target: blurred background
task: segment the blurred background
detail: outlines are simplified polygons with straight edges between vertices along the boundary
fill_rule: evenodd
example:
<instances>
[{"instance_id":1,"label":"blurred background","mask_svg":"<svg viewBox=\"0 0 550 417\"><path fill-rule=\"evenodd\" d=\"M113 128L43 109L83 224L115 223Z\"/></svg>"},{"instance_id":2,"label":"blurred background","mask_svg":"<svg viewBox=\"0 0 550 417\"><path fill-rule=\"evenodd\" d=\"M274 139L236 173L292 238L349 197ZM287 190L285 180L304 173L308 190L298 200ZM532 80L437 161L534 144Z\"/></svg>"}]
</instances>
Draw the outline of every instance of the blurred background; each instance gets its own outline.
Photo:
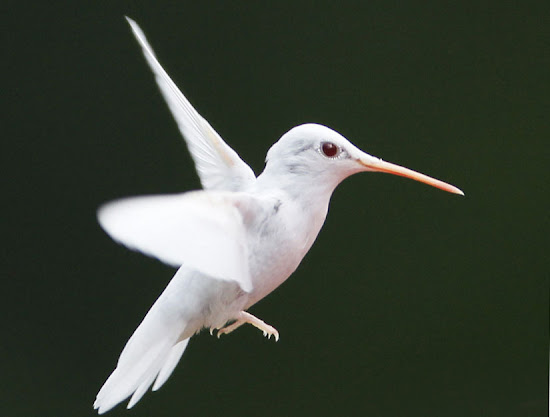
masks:
<instances>
[{"instance_id":1,"label":"blurred background","mask_svg":"<svg viewBox=\"0 0 550 417\"><path fill-rule=\"evenodd\" d=\"M269 146L294 125L312 121L331 126L367 152L449 182L466 191L464 199L399 177L365 173L346 180L335 192L326 224L313 248L291 279L250 311L281 331L281 340L275 344L249 325L218 341L206 333L194 338L172 378L159 392L147 394L131 412L120 405L108 415L125 416L540 416L548 411L548 304L549 274L548 237L548 186L550 90L549 2L313 2L141 2L137 1L30 3L7 1L2 8L3 130L4 235L0 359L0 415L5 416L93 416L92 402L130 335L170 279L175 270L113 243L99 227L94 214L101 203L123 196L188 191L200 186L187 150L123 16L128 14L142 26L164 67L198 110L258 174Z\"/></svg>"}]
</instances>

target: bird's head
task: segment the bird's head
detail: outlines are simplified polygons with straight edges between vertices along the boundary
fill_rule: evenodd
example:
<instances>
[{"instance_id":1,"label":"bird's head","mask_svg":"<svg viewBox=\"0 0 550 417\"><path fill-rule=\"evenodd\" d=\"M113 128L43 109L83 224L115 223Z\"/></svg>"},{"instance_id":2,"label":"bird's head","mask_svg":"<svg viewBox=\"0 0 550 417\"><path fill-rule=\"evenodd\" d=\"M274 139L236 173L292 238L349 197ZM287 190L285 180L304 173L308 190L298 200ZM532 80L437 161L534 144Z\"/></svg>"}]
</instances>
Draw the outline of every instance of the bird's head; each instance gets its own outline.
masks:
<instances>
[{"instance_id":1,"label":"bird's head","mask_svg":"<svg viewBox=\"0 0 550 417\"><path fill-rule=\"evenodd\" d=\"M451 185L403 167L383 161L362 151L356 147L340 134L329 128L318 124L305 124L293 128L285 134L268 151L266 159L266 172L276 173L280 178L286 177L291 181L301 182L302 180L325 184L331 192L342 180L353 174L360 172L383 172L401 176L416 180L452 193L464 195L462 191Z\"/></svg>"}]
</instances>

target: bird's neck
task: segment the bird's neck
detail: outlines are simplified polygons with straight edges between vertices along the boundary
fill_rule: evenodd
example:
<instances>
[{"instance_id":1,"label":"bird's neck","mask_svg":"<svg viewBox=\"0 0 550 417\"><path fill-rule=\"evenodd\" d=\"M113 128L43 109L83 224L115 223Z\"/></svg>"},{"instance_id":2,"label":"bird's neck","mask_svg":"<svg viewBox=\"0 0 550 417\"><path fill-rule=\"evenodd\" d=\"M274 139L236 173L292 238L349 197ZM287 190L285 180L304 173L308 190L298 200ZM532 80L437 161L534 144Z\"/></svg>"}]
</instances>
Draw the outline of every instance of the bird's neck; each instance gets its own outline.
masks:
<instances>
[{"instance_id":1,"label":"bird's neck","mask_svg":"<svg viewBox=\"0 0 550 417\"><path fill-rule=\"evenodd\" d=\"M257 179L256 185L261 189L268 192L273 191L278 191L282 192L292 200L310 210L318 210L326 212L332 194L338 183L332 178L325 182L322 175L316 176L310 173L290 172L286 170L281 171L276 168L267 166L263 172Z\"/></svg>"}]
</instances>

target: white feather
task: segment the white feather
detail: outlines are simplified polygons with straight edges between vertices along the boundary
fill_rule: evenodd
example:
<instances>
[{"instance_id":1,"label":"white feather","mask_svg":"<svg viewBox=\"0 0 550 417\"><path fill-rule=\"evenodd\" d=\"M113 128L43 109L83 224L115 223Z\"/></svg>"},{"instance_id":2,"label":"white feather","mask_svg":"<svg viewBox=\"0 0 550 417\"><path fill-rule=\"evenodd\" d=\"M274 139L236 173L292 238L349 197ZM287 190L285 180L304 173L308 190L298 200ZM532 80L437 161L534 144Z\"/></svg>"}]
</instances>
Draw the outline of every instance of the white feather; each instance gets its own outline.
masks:
<instances>
[{"instance_id":1,"label":"white feather","mask_svg":"<svg viewBox=\"0 0 550 417\"><path fill-rule=\"evenodd\" d=\"M115 240L131 249L139 251L176 267L184 264L209 276L224 280L237 282L245 292L251 292L252 286L248 264L248 250L242 210L245 198L241 201L236 194L230 195L214 192L197 191L185 194L136 197L118 200L104 205L98 210L98 220L103 229Z\"/></svg>"},{"instance_id":2,"label":"white feather","mask_svg":"<svg viewBox=\"0 0 550 417\"><path fill-rule=\"evenodd\" d=\"M186 339L179 342L174 346L172 348L169 355L159 373L152 388L153 391L160 389L170 376L174 370L185 350L190 339Z\"/></svg>"},{"instance_id":3,"label":"white feather","mask_svg":"<svg viewBox=\"0 0 550 417\"><path fill-rule=\"evenodd\" d=\"M232 148L227 145L219 135L201 115L196 111L159 63L141 28L131 19L126 17L136 38L141 46L146 59L155 76L156 81L186 142L194 161L199 176L204 189L236 191L243 189L255 180L255 175L251 169Z\"/></svg>"},{"instance_id":4,"label":"white feather","mask_svg":"<svg viewBox=\"0 0 550 417\"><path fill-rule=\"evenodd\" d=\"M119 358L116 368L106 381L97 395L94 407L101 414L109 410L122 401L132 395L128 408L132 407L143 395L156 379L155 386L157 390L168 378L181 357L191 336L203 326L208 318L200 315L205 305L198 300L207 301L216 295L216 290L212 290L212 282L208 282L209 279L194 271L182 267L177 272L128 341Z\"/></svg>"},{"instance_id":5,"label":"white feather","mask_svg":"<svg viewBox=\"0 0 550 417\"><path fill-rule=\"evenodd\" d=\"M132 20L128 20L192 154L203 186L210 190L177 195L140 197L116 201L103 206L97 214L101 225L112 238L131 248L176 266L182 265L172 280L127 343L113 372L99 392L94 405L101 414L131 396L128 407L132 407L151 386L156 390L166 381L181 357L190 337L202 328L221 328L230 320L248 317L249 322L272 334L277 334L274 329L244 311L275 289L294 272L318 235L326 216L330 198L336 186L350 175L364 171L380 171L408 177L462 195L457 188L402 167L384 162L361 151L335 131L320 125L308 124L299 126L286 133L269 151L265 169L256 181L251 170L192 107L159 64L139 27ZM328 155L325 150L326 143L340 151L335 155Z\"/></svg>"},{"instance_id":6,"label":"white feather","mask_svg":"<svg viewBox=\"0 0 550 417\"><path fill-rule=\"evenodd\" d=\"M173 331L158 331L159 320L147 320L151 315L152 309L144 321L136 330L125 347L120 357L115 370L107 380L97 395L94 408L98 409L99 414L103 414L128 397L133 394L131 401L128 406L129 409L143 396L158 374L176 341L179 332Z\"/></svg>"}]
</instances>

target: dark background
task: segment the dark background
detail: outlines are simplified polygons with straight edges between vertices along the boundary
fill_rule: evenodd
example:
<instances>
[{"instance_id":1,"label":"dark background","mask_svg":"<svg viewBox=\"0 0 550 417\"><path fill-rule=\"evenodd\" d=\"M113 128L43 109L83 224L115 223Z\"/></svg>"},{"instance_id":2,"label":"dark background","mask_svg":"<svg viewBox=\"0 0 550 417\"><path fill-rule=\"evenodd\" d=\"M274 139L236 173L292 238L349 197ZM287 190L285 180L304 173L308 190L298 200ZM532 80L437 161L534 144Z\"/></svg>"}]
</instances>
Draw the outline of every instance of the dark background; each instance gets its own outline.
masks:
<instances>
[{"instance_id":1,"label":"dark background","mask_svg":"<svg viewBox=\"0 0 550 417\"><path fill-rule=\"evenodd\" d=\"M123 15L130 15L142 26L162 63L196 108L259 174L267 148L292 126L313 121L331 126L371 154L445 180L465 190L466 198L456 196L401 178L378 174L360 174L344 182L335 193L327 221L314 247L291 279L250 311L280 330L281 342L268 341L250 325L219 341L205 333L194 338L171 380L157 393L147 394L131 412L119 406L111 416L338 416L541 416L548 411L548 176L550 117L549 3L438 2L183 2L67 2L64 6L6 1L2 11L3 123L3 205L4 233L0 359L0 416L92 416L95 394L114 367L124 343L174 273L171 268L114 244L98 227L94 212L101 203L122 196L186 191L200 187L192 163Z\"/></svg>"}]
</instances>

